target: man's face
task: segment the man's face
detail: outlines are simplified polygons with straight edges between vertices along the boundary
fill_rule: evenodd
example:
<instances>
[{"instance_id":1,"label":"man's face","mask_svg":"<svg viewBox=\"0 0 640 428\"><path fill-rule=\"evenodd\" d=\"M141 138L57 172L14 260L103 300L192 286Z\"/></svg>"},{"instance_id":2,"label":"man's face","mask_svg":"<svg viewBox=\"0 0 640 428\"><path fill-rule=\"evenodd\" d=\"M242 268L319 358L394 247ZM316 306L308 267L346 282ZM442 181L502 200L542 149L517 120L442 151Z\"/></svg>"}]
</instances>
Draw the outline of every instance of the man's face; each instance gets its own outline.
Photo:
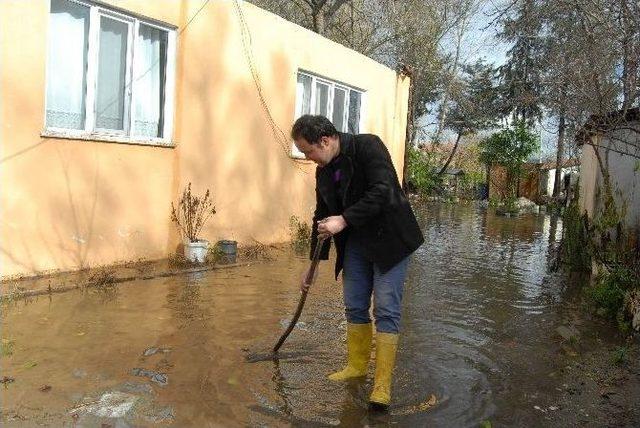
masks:
<instances>
[{"instance_id":1,"label":"man's face","mask_svg":"<svg viewBox=\"0 0 640 428\"><path fill-rule=\"evenodd\" d=\"M299 151L305 155L306 159L311 160L321 167L326 166L331 160L333 154L330 145L329 137L321 137L320 141L316 144L312 144L302 137L294 141L294 142Z\"/></svg>"}]
</instances>

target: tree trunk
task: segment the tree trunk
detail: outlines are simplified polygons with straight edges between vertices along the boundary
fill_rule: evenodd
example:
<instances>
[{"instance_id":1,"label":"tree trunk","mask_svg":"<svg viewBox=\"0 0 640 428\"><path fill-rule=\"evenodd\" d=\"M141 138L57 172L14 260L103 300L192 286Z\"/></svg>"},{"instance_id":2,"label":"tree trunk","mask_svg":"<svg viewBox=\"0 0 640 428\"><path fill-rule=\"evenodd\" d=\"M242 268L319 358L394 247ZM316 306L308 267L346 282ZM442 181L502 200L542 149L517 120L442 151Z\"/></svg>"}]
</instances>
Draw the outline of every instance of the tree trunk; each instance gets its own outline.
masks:
<instances>
[{"instance_id":1,"label":"tree trunk","mask_svg":"<svg viewBox=\"0 0 640 428\"><path fill-rule=\"evenodd\" d=\"M403 71L404 71L410 80L409 84L408 105L406 129L404 152L404 159L402 183L402 187L405 192L407 192L407 175L408 171L409 149L413 142L413 132L414 127L413 123L414 117L413 105L414 89L414 84L412 70L406 65Z\"/></svg>"},{"instance_id":2,"label":"tree trunk","mask_svg":"<svg viewBox=\"0 0 640 428\"><path fill-rule=\"evenodd\" d=\"M456 47L456 51L450 78L445 88L441 102L441 107L440 116L438 121L438 125L434 139L434 143L439 143L441 135L444 129L447 115L448 103L454 80L456 79L459 60L461 48L462 40L464 33L463 29L464 25L460 23L461 27L459 28Z\"/></svg>"},{"instance_id":3,"label":"tree trunk","mask_svg":"<svg viewBox=\"0 0 640 428\"><path fill-rule=\"evenodd\" d=\"M456 152L460 141L462 136L462 132L459 132L456 139L454 146L446 162L440 171L439 170L438 176L440 176L446 172L447 168L455 155Z\"/></svg>"},{"instance_id":4,"label":"tree trunk","mask_svg":"<svg viewBox=\"0 0 640 428\"><path fill-rule=\"evenodd\" d=\"M561 189L560 184L561 178L562 166L564 151L564 141L565 131L566 125L564 112L562 112L559 119L558 134L557 150L556 159L556 167L555 171L553 192L552 196L557 197Z\"/></svg>"},{"instance_id":5,"label":"tree trunk","mask_svg":"<svg viewBox=\"0 0 640 428\"><path fill-rule=\"evenodd\" d=\"M313 31L321 35L324 35L325 30L324 25L324 17L320 10L318 9L312 11L312 15Z\"/></svg>"},{"instance_id":6,"label":"tree trunk","mask_svg":"<svg viewBox=\"0 0 640 428\"><path fill-rule=\"evenodd\" d=\"M491 199L490 198L490 191L491 171L491 166L492 165L488 164L486 166L486 182L487 200Z\"/></svg>"},{"instance_id":7,"label":"tree trunk","mask_svg":"<svg viewBox=\"0 0 640 428\"><path fill-rule=\"evenodd\" d=\"M638 56L640 53L640 44L638 30L635 26L627 1L621 1L621 15L622 26L621 31L622 35L623 57L622 77L623 91L623 96L622 109L627 109L632 107L638 95L638 73L639 63Z\"/></svg>"}]
</instances>

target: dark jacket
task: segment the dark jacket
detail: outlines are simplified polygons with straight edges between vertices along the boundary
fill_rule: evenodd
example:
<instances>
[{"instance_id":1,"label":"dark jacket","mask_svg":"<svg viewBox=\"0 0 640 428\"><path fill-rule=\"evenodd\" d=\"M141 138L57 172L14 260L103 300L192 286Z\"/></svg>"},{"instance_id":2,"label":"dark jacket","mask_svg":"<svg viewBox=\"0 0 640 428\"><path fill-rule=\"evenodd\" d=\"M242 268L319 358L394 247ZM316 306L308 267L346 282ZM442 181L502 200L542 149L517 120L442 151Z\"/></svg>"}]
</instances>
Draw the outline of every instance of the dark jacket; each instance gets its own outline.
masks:
<instances>
[{"instance_id":1,"label":"dark jacket","mask_svg":"<svg viewBox=\"0 0 640 428\"><path fill-rule=\"evenodd\" d=\"M378 136L367 134L356 135L339 133L340 145L340 152L343 157L341 181L345 187L342 203L344 210L339 212L331 168L327 167L316 169L316 208L314 213L311 240L311 254L317 242L317 222L325 217L342 214L348 226L333 237L337 253L335 272L336 280L343 266L345 245L348 236L352 235L362 243L368 258L385 272L416 250L424 242L424 238L408 201L401 187L387 148ZM328 259L330 244L328 239L323 246L321 259Z\"/></svg>"}]
</instances>

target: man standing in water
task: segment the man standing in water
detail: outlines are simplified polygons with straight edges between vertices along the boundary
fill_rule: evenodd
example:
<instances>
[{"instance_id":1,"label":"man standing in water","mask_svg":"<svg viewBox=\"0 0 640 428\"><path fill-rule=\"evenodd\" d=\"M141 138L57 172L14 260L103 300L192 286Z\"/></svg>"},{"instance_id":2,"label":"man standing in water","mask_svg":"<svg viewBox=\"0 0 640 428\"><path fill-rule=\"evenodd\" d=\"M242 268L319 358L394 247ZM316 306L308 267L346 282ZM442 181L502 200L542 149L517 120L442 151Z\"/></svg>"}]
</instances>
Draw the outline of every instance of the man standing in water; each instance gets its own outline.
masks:
<instances>
[{"instance_id":1,"label":"man standing in water","mask_svg":"<svg viewBox=\"0 0 640 428\"><path fill-rule=\"evenodd\" d=\"M297 148L310 160L316 162L316 206L314 215L311 244L312 253L319 237L333 238L337 253L335 269L336 280L342 269L345 311L347 320L347 341L348 361L344 369L330 375L329 379L339 381L366 376L373 334L369 311L373 294L376 337L376 363L374 385L369 401L372 407L386 409L391 401L391 383L397 348L403 289L409 256L423 243L424 239L412 210L401 188L388 151L379 137L369 134L356 135L339 133L325 116L303 115L294 124L290 133ZM322 247L321 259L328 259L330 239ZM303 278L302 289L310 287Z\"/></svg>"}]
</instances>

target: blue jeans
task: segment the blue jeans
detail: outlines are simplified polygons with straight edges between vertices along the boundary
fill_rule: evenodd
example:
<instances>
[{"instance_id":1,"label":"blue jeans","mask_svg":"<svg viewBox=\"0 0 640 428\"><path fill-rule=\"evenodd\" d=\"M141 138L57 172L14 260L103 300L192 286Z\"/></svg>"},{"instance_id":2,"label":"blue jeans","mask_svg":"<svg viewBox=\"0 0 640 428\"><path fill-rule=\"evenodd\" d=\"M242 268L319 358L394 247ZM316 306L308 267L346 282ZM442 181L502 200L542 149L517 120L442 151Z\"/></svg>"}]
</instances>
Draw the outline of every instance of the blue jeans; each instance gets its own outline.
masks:
<instances>
[{"instance_id":1,"label":"blue jeans","mask_svg":"<svg viewBox=\"0 0 640 428\"><path fill-rule=\"evenodd\" d=\"M375 320L376 331L388 333L398 333L399 329L404 282L406 274L409 256L383 274L377 266L367 258L360 242L353 237L349 237L346 243L343 270L343 290L346 318L349 323L362 324L371 322L369 310L373 293L374 307L373 313Z\"/></svg>"}]
</instances>

